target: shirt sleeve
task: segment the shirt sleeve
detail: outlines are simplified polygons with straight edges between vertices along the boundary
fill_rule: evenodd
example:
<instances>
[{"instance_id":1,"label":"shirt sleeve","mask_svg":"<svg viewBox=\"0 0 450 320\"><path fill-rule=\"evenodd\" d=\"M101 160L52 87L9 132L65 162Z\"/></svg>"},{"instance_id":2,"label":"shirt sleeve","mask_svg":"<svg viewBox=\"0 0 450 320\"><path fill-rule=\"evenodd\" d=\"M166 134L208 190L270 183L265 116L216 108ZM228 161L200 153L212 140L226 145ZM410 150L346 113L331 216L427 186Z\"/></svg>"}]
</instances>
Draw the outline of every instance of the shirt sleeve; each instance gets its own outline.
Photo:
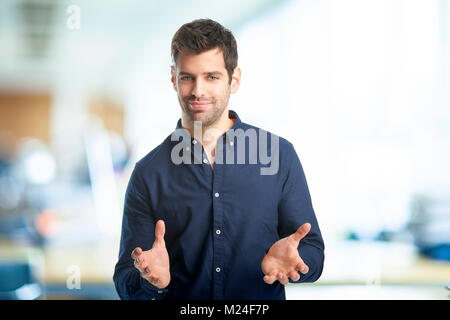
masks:
<instances>
[{"instance_id":1,"label":"shirt sleeve","mask_svg":"<svg viewBox=\"0 0 450 320\"><path fill-rule=\"evenodd\" d=\"M121 237L118 262L116 264L113 278L115 286L120 298L126 300L157 300L164 299L168 292L168 288L160 289L151 285L148 281L141 277L140 273L134 266L131 256L132 251L137 247L141 247L145 251L151 248L155 239L155 219L149 204L149 198L144 196L145 192L144 184L140 182L139 173L135 166L127 187L124 206Z\"/></svg>"},{"instance_id":2,"label":"shirt sleeve","mask_svg":"<svg viewBox=\"0 0 450 320\"><path fill-rule=\"evenodd\" d=\"M286 237L292 234L303 224L307 222L311 224L311 231L300 241L298 249L300 256L309 267L309 271L306 275L301 274L300 280L296 281L289 279L289 281L295 283L316 281L322 273L324 261L324 244L316 216L313 207L305 175L299 158L292 144L289 142L284 152L285 172L278 209L278 231L280 238Z\"/></svg>"}]
</instances>

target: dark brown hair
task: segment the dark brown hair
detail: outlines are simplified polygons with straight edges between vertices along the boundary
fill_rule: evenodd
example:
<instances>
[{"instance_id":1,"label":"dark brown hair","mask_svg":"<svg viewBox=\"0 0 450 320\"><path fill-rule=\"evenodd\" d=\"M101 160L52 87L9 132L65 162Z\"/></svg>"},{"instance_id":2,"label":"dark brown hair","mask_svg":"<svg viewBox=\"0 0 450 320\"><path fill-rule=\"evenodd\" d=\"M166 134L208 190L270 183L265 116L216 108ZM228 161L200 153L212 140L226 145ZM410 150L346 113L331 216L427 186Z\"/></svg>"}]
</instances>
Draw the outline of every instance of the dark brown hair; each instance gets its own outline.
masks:
<instances>
[{"instance_id":1,"label":"dark brown hair","mask_svg":"<svg viewBox=\"0 0 450 320\"><path fill-rule=\"evenodd\" d=\"M205 51L218 47L223 53L225 65L229 78L229 83L231 83L232 75L234 70L237 66L238 61L237 44L232 32L224 27L216 21L209 19L198 19L181 26L172 38L171 49L171 54L174 65L176 64L178 55L181 52L185 54L199 54Z\"/></svg>"}]
</instances>

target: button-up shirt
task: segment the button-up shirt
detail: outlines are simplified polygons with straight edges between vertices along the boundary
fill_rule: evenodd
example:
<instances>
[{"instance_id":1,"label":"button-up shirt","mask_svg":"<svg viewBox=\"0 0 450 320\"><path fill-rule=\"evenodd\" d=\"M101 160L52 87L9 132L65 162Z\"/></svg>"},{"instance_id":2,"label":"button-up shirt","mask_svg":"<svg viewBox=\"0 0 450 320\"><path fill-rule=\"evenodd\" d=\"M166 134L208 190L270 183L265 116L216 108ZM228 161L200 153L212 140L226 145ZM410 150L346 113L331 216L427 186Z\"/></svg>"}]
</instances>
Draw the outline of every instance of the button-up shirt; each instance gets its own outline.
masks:
<instances>
[{"instance_id":1,"label":"button-up shirt","mask_svg":"<svg viewBox=\"0 0 450 320\"><path fill-rule=\"evenodd\" d=\"M177 129L158 146L135 164L126 192L119 255L114 274L114 283L121 299L263 299L285 299L285 286L276 280L273 284L264 283L261 263L266 253L275 242L294 233L298 227L307 222L311 223L311 230L300 242L298 247L299 255L309 267L309 272L294 282L313 282L319 278L323 269L324 253L324 244L315 214L303 169L293 145L285 139L241 121L236 112L229 110L229 117L235 120L234 125L217 140L217 149L212 169L200 140L187 134L178 120ZM134 266L131 253L135 247L150 250L155 239L155 224L161 218L165 223L165 233L164 238L170 261L171 281L165 289L158 289L145 280Z\"/></svg>"}]
</instances>

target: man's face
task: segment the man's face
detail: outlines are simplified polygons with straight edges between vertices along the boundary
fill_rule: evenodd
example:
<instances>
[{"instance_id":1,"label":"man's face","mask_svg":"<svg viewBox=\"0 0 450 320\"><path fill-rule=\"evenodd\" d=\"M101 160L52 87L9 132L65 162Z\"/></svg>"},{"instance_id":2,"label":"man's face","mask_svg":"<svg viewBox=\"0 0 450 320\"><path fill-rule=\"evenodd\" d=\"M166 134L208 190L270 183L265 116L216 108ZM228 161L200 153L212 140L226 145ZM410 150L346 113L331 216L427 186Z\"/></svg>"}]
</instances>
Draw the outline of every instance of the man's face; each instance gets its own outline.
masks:
<instances>
[{"instance_id":1,"label":"man's face","mask_svg":"<svg viewBox=\"0 0 450 320\"><path fill-rule=\"evenodd\" d=\"M190 121L201 121L203 127L208 127L216 122L227 108L229 100L230 94L236 92L239 84L237 72L240 77L240 71L237 69L233 75L231 86L229 82L229 77L226 69L223 55L221 49L215 48L199 54L186 54L180 53L177 58L176 65L171 68L172 76L171 80L176 91L181 108L186 119Z\"/></svg>"}]
</instances>

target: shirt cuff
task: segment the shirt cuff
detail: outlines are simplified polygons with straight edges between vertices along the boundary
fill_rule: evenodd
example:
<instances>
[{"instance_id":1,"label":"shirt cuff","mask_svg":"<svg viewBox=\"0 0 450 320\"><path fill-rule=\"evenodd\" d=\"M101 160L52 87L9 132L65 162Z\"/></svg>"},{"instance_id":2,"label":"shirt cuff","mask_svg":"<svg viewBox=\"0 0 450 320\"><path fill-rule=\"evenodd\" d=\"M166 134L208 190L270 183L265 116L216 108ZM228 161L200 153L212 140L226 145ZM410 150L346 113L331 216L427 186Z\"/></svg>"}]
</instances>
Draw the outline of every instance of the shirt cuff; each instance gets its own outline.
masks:
<instances>
[{"instance_id":1,"label":"shirt cuff","mask_svg":"<svg viewBox=\"0 0 450 320\"><path fill-rule=\"evenodd\" d=\"M321 253L320 249L314 246L307 244L303 244L301 242L298 248L300 256L305 264L309 267L309 271L305 274L299 273L301 277L300 277L299 281L294 282L296 283L309 282L315 282L320 276L322 272L323 266L323 253Z\"/></svg>"},{"instance_id":2,"label":"shirt cuff","mask_svg":"<svg viewBox=\"0 0 450 320\"><path fill-rule=\"evenodd\" d=\"M160 300L164 299L167 294L169 290L167 288L161 289L156 287L151 284L145 279L141 277L140 276L141 286L142 288L151 299L152 300Z\"/></svg>"}]
</instances>

